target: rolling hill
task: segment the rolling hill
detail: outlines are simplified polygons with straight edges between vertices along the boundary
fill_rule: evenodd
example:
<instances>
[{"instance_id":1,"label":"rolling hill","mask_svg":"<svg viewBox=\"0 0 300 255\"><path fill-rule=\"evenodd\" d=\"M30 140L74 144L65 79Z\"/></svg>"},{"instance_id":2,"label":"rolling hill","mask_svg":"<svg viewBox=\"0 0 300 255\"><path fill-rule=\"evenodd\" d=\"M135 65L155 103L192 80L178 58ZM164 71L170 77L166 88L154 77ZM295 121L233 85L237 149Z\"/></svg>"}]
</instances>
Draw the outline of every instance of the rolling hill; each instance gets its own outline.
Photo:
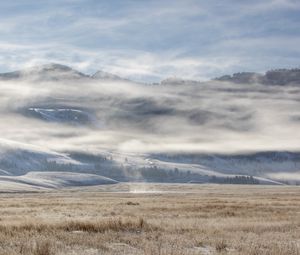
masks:
<instances>
[{"instance_id":1,"label":"rolling hill","mask_svg":"<svg viewBox=\"0 0 300 255\"><path fill-rule=\"evenodd\" d=\"M136 83L118 76L100 71L93 75L87 75L57 63L4 74L0 74L1 101L0 106L0 157L1 181L25 185L21 180L38 172L44 173L40 182L46 182L54 176L48 173L61 172L55 176L64 179L65 173L78 173L79 178L93 174L119 181L246 183L251 184L298 184L300 180L300 135L298 131L300 127L300 69L283 69L269 71L265 74L243 73L225 76L206 82L193 81L176 78L165 79L159 84L148 84ZM68 182L77 185L83 185L72 180Z\"/></svg>"}]
</instances>

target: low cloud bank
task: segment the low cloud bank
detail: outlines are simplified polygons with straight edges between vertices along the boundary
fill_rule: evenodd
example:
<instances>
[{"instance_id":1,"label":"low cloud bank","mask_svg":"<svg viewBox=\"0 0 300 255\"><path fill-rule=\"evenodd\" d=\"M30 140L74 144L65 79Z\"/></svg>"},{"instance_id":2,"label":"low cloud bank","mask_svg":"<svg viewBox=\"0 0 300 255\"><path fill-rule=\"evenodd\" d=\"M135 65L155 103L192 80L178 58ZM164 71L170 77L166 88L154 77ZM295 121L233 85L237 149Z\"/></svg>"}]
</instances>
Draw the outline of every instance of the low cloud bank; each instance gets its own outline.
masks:
<instances>
[{"instance_id":1,"label":"low cloud bank","mask_svg":"<svg viewBox=\"0 0 300 255\"><path fill-rule=\"evenodd\" d=\"M1 119L0 128L1 138L11 141L40 147L55 151L86 150L96 152L102 150L110 150L132 152L179 152L236 153L248 151L273 151L280 150L299 151L300 129L300 88L296 86L271 86L255 84L238 84L227 82L213 81L195 84L170 84L156 85L136 84L128 81L99 79L91 80L76 76L76 79L61 79L49 81L24 79L4 80L0 82L1 93L0 108L0 115ZM85 115L89 116L88 122L80 122ZM32 115L33 109L40 109Z\"/></svg>"}]
</instances>

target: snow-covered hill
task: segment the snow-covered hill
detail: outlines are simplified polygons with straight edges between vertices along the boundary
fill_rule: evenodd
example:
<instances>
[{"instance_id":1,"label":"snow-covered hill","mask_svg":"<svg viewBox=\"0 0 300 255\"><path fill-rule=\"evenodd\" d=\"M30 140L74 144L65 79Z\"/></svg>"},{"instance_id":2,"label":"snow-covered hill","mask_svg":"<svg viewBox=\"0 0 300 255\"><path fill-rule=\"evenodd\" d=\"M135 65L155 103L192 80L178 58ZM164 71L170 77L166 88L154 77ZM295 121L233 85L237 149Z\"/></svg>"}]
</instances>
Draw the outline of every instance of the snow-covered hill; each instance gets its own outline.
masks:
<instances>
[{"instance_id":1,"label":"snow-covered hill","mask_svg":"<svg viewBox=\"0 0 300 255\"><path fill-rule=\"evenodd\" d=\"M26 174L21 176L0 176L0 191L5 192L44 191L54 189L58 189L74 187L83 186L105 185L108 184L116 184L117 181L101 176L97 175L76 173L66 172L30 172Z\"/></svg>"}]
</instances>

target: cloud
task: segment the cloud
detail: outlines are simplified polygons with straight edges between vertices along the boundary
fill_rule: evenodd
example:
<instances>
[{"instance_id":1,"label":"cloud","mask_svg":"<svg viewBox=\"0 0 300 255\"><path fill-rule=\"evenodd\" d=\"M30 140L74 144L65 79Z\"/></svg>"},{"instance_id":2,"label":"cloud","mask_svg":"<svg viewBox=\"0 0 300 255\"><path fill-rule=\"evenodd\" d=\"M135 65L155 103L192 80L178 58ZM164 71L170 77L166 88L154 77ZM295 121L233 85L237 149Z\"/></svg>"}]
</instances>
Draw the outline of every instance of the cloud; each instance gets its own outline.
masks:
<instances>
[{"instance_id":1,"label":"cloud","mask_svg":"<svg viewBox=\"0 0 300 255\"><path fill-rule=\"evenodd\" d=\"M296 13L299 8L299 1L285 0L252 1L240 1L232 0L224 2L216 1L132 1L128 0L107 2L90 0L86 1L45 1L41 3L32 0L25 4L13 2L0 4L1 59L0 70L6 71L30 65L49 62L58 62L68 64L91 74L98 69L115 72L120 75L137 80L156 81L174 75L192 79L207 79L227 73L246 70L260 71L275 67L296 65L295 54L298 54L299 26L299 18Z\"/></svg>"},{"instance_id":2,"label":"cloud","mask_svg":"<svg viewBox=\"0 0 300 255\"><path fill-rule=\"evenodd\" d=\"M119 82L96 81L92 82L84 81L31 82L25 81L0 81L1 92L0 115L1 119L0 128L1 138L23 144L31 145L54 151L88 150L95 153L104 150L108 150L132 152L186 152L229 153L277 150L299 151L299 128L300 122L294 120L294 116L300 116L299 105L299 94L296 88L255 85L248 86L228 83L209 82L198 85L165 85L157 86ZM32 107L52 109L61 108L81 109L93 115L94 125L73 126L59 121L46 121L36 116L29 115L28 109Z\"/></svg>"},{"instance_id":3,"label":"cloud","mask_svg":"<svg viewBox=\"0 0 300 255\"><path fill-rule=\"evenodd\" d=\"M93 73L100 69L104 71L110 72L130 79L142 81L159 81L167 77L171 77L175 76L185 78L200 80L206 80L211 76L210 72L224 71L231 66L238 64L238 59L228 59L223 57L215 58L201 58L184 56L181 51L169 51L157 53L133 50L129 50L125 52L123 50L107 49L95 52L92 50L85 50L67 45L60 45L60 47L54 44L42 45L25 45L21 46L6 44L2 44L1 57L2 63L5 63L6 71L11 71L53 62L57 62L68 65L87 73ZM7 51L15 51L14 57L7 53ZM50 47L52 51L50 55L49 51Z\"/></svg>"}]
</instances>

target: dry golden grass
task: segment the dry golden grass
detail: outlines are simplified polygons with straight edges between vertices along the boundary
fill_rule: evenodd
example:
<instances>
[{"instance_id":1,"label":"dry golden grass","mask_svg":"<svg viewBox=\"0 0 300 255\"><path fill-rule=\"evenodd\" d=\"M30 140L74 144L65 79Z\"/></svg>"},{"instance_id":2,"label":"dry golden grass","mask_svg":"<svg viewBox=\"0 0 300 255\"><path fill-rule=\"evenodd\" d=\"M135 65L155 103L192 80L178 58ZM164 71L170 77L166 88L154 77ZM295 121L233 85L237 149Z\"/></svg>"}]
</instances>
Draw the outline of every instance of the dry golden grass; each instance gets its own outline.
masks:
<instances>
[{"instance_id":1,"label":"dry golden grass","mask_svg":"<svg viewBox=\"0 0 300 255\"><path fill-rule=\"evenodd\" d=\"M294 255L300 255L300 187L205 185L153 185L121 184L117 185L43 193L11 194L0 194L0 255L12 255L16 254L31 255L106 254L180 255L195 254ZM149 191L145 193L139 191Z\"/></svg>"}]
</instances>

